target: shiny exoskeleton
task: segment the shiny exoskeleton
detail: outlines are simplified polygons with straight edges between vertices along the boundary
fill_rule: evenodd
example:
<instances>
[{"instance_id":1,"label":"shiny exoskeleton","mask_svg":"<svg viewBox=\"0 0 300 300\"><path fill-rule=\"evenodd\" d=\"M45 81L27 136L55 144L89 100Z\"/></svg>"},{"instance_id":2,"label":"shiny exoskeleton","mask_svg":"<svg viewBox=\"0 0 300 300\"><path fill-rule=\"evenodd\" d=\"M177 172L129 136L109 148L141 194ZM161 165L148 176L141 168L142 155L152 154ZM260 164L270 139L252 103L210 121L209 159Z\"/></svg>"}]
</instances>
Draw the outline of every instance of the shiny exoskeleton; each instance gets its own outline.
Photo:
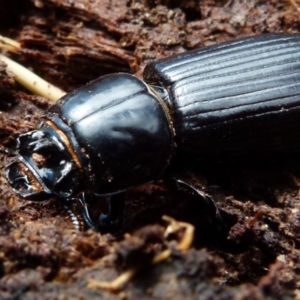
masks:
<instances>
[{"instance_id":1,"label":"shiny exoskeleton","mask_svg":"<svg viewBox=\"0 0 300 300\"><path fill-rule=\"evenodd\" d=\"M129 74L120 73L101 77L65 96L47 111L43 117L43 122L37 130L18 136L16 148L6 168L6 176L14 191L22 198L33 200L42 200L55 195L67 203L77 198L83 206L84 217L88 225L98 227L116 223L120 215L121 205L118 194L132 187L156 180L171 162L174 155L208 161L226 161L236 159L246 160L251 157L267 155L271 152L290 151L300 151L298 135L300 128L300 34L271 34L247 38L195 50L151 63L145 68L143 80ZM100 216L99 225L94 225L89 216L83 192L90 196L110 196L110 214Z\"/></svg>"}]
</instances>

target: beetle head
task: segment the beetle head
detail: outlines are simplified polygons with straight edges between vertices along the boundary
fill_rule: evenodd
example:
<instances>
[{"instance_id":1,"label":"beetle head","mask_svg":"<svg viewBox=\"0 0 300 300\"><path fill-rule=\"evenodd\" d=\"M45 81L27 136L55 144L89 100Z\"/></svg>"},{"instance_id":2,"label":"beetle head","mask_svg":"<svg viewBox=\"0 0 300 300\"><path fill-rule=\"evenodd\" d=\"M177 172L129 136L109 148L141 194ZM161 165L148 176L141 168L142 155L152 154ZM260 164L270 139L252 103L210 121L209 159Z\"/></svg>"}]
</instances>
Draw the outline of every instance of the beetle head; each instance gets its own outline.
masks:
<instances>
[{"instance_id":1,"label":"beetle head","mask_svg":"<svg viewBox=\"0 0 300 300\"><path fill-rule=\"evenodd\" d=\"M77 192L81 177L81 173L64 143L57 132L53 128L45 126L39 130L33 131L20 135L16 141L16 150L13 157L8 158L8 163L6 167L6 178L16 194L22 198L30 200L43 200L55 196L62 198L68 198Z\"/></svg>"}]
</instances>

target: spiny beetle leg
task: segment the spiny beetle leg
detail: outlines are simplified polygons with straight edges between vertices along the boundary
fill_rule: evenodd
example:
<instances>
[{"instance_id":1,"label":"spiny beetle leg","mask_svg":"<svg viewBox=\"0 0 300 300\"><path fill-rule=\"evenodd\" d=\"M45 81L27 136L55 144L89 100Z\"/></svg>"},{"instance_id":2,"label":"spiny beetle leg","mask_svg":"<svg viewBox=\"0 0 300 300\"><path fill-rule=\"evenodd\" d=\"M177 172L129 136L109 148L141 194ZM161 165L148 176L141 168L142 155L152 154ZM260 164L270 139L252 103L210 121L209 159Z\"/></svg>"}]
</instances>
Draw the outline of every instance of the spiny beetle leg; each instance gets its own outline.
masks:
<instances>
[{"instance_id":1,"label":"spiny beetle leg","mask_svg":"<svg viewBox=\"0 0 300 300\"><path fill-rule=\"evenodd\" d=\"M222 222L222 218L219 210L213 198L209 195L204 192L206 188L199 189L192 185L182 180L177 178L173 178L173 180L178 190L182 192L187 193L192 196L197 198L201 201L203 201L204 200L208 207L212 209L214 217L219 226Z\"/></svg>"},{"instance_id":2,"label":"spiny beetle leg","mask_svg":"<svg viewBox=\"0 0 300 300\"><path fill-rule=\"evenodd\" d=\"M76 231L80 231L82 230L79 218L78 217L74 212L70 206L68 205L64 205L64 208L65 210L69 216L72 222L74 230Z\"/></svg>"}]
</instances>

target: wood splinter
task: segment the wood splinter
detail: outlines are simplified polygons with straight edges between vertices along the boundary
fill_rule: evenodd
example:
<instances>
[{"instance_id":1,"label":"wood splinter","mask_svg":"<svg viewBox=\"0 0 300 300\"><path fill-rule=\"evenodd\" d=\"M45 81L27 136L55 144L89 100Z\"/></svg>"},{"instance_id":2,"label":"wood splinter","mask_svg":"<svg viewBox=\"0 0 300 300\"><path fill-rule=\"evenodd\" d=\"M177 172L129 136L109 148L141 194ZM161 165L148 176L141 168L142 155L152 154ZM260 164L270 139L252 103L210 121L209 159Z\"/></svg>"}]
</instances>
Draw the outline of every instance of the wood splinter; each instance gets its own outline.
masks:
<instances>
[{"instance_id":1,"label":"wood splinter","mask_svg":"<svg viewBox=\"0 0 300 300\"><path fill-rule=\"evenodd\" d=\"M8 71L14 74L14 78L17 82L30 91L34 94L40 96L44 97L50 100L55 101L65 95L66 93L57 87L51 84L35 74L23 66L12 60L4 55L0 54L0 61L4 62L7 67L7 71ZM11 39L1 36L0 37L0 49L7 50L16 53L20 47L19 43Z\"/></svg>"}]
</instances>

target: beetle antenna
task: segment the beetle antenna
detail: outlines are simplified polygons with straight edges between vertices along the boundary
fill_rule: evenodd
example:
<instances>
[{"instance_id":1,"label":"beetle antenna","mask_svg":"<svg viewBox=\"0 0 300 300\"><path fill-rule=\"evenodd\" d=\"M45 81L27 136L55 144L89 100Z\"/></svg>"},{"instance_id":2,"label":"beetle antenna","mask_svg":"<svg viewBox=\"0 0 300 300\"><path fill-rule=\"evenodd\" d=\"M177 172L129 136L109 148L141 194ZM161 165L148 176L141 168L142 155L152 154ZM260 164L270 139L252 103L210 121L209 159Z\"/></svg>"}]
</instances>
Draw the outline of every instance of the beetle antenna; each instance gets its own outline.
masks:
<instances>
[{"instance_id":1,"label":"beetle antenna","mask_svg":"<svg viewBox=\"0 0 300 300\"><path fill-rule=\"evenodd\" d=\"M0 147L0 153L3 153L9 156L16 156L16 151L2 147Z\"/></svg>"}]
</instances>

